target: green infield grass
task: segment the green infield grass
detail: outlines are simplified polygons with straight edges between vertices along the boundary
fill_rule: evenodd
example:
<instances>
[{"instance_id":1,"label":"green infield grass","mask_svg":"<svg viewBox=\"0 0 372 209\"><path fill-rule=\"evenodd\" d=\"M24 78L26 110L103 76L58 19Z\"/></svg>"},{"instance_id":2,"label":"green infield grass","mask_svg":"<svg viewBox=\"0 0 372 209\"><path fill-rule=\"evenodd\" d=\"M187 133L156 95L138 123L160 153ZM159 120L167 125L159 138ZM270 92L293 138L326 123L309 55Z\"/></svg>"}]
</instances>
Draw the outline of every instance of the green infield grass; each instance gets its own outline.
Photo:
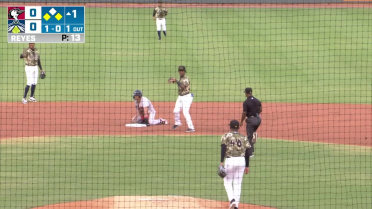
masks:
<instances>
[{"instance_id":1,"label":"green infield grass","mask_svg":"<svg viewBox=\"0 0 372 209\"><path fill-rule=\"evenodd\" d=\"M222 179L215 174L219 163L220 141L219 136L177 136L99 137L88 136L84 137L68 137L13 139L0 141L0 208L9 209L25 208L56 203L92 199L111 196L136 195L182 195L227 201ZM330 144L261 139L256 146L256 156L251 161L251 173L245 176L243 183L242 202L286 209L335 208L333 209L369 208L372 203L370 196L372 192L372 148Z\"/></svg>"},{"instance_id":2,"label":"green infield grass","mask_svg":"<svg viewBox=\"0 0 372 209\"><path fill-rule=\"evenodd\" d=\"M244 97L241 91L248 86L253 87L255 96L266 102L344 103L372 103L372 56L371 21L372 13L370 8L316 9L244 9L170 8L167 20L168 35L163 41L158 41L151 8L87 8L86 17L86 44L37 44L42 56L42 61L47 74L46 80L40 81L36 96L42 101L129 101L133 90L140 89L154 101L174 101L177 94L175 85L167 85L167 79L171 76L177 76L177 65L186 65L192 84L192 90L195 95L195 101L241 101ZM0 28L1 35L0 70L0 101L20 101L25 83L23 61L18 58L25 44L6 44L6 8L2 8Z\"/></svg>"}]
</instances>

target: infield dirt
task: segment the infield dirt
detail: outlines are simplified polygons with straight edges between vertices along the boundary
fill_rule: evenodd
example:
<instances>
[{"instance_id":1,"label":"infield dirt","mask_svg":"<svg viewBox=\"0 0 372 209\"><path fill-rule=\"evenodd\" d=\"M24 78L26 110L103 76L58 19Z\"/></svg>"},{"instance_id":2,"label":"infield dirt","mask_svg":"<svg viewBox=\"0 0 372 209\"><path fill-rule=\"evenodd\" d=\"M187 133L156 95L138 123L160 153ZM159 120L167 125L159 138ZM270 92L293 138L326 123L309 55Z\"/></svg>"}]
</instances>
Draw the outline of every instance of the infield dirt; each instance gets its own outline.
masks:
<instances>
[{"instance_id":1,"label":"infield dirt","mask_svg":"<svg viewBox=\"0 0 372 209\"><path fill-rule=\"evenodd\" d=\"M142 128L129 128L124 125L129 123L136 111L132 102L50 102L30 103L26 105L20 103L12 103L2 102L0 106L0 139L7 139L25 137L62 136L103 135L186 135L186 123L175 131L172 131L174 102L155 102L154 105L157 111L156 117L162 117L169 121L169 125L161 125ZM372 105L340 104L308 104L274 103L263 103L262 123L258 131L259 137L304 141L367 146L372 146ZM241 103L215 102L197 102L192 104L191 115L196 128L194 135L221 135L227 131L229 121L233 119L239 119L241 115ZM241 132L245 132L242 127Z\"/></svg>"}]
</instances>

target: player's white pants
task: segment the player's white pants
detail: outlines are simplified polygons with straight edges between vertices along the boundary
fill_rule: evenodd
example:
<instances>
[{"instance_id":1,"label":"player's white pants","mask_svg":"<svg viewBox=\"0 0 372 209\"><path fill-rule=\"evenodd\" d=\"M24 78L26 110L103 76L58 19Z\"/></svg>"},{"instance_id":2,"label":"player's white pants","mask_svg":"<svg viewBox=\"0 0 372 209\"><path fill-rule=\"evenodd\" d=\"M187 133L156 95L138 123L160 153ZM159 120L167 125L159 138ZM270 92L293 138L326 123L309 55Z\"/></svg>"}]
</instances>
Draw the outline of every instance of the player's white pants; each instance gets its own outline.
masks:
<instances>
[{"instance_id":1,"label":"player's white pants","mask_svg":"<svg viewBox=\"0 0 372 209\"><path fill-rule=\"evenodd\" d=\"M227 174L225 178L224 176L224 182L225 190L226 190L229 201L229 202L233 199L235 199L236 207L240 207L239 206L241 191L241 186L243 178L245 167L245 158L243 157L232 157L230 158L226 158L225 163L225 167Z\"/></svg>"},{"instance_id":2,"label":"player's white pants","mask_svg":"<svg viewBox=\"0 0 372 209\"><path fill-rule=\"evenodd\" d=\"M149 113L149 124L152 125L156 125L160 124L161 120L159 119L155 119L156 112L151 112L153 113ZM141 117L139 116L133 118L133 122L141 123L142 121Z\"/></svg>"},{"instance_id":3,"label":"player's white pants","mask_svg":"<svg viewBox=\"0 0 372 209\"><path fill-rule=\"evenodd\" d=\"M27 85L31 86L32 85L36 85L38 80L38 66L27 66L26 64L25 69L27 81Z\"/></svg>"},{"instance_id":4,"label":"player's white pants","mask_svg":"<svg viewBox=\"0 0 372 209\"><path fill-rule=\"evenodd\" d=\"M175 125L182 125L180 117L180 112L182 107L183 114L186 120L189 129L194 129L194 127L189 111L193 100L193 96L192 94L188 94L183 96L178 96L175 106L174 110L175 118Z\"/></svg>"},{"instance_id":5,"label":"player's white pants","mask_svg":"<svg viewBox=\"0 0 372 209\"><path fill-rule=\"evenodd\" d=\"M156 112L153 112L149 114L149 124L153 125L157 125L160 124L161 120L160 122L160 119L155 119Z\"/></svg>"},{"instance_id":6,"label":"player's white pants","mask_svg":"<svg viewBox=\"0 0 372 209\"><path fill-rule=\"evenodd\" d=\"M162 31L160 30L166 31L166 19L164 18L156 18L156 21L157 31Z\"/></svg>"}]
</instances>

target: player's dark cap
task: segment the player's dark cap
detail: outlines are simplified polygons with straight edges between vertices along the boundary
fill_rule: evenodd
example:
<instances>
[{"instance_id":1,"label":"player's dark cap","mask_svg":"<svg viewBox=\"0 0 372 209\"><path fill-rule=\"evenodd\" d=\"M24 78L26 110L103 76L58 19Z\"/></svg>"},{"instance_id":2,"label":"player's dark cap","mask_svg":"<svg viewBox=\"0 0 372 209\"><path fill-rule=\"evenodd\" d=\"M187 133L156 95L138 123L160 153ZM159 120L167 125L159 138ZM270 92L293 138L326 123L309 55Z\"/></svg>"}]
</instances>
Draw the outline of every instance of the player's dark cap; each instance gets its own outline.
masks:
<instances>
[{"instance_id":1,"label":"player's dark cap","mask_svg":"<svg viewBox=\"0 0 372 209\"><path fill-rule=\"evenodd\" d=\"M186 72L186 67L184 66L179 66L178 69L178 71L182 71Z\"/></svg>"},{"instance_id":2,"label":"player's dark cap","mask_svg":"<svg viewBox=\"0 0 372 209\"><path fill-rule=\"evenodd\" d=\"M244 93L251 94L252 92L252 88L249 87L245 88L245 89Z\"/></svg>"},{"instance_id":3,"label":"player's dark cap","mask_svg":"<svg viewBox=\"0 0 372 209\"><path fill-rule=\"evenodd\" d=\"M140 90L135 90L133 93L133 100L135 96L139 96L142 97L142 91Z\"/></svg>"},{"instance_id":4,"label":"player's dark cap","mask_svg":"<svg viewBox=\"0 0 372 209\"><path fill-rule=\"evenodd\" d=\"M230 128L233 129L239 129L239 122L236 120L231 120L229 126L230 124Z\"/></svg>"}]
</instances>

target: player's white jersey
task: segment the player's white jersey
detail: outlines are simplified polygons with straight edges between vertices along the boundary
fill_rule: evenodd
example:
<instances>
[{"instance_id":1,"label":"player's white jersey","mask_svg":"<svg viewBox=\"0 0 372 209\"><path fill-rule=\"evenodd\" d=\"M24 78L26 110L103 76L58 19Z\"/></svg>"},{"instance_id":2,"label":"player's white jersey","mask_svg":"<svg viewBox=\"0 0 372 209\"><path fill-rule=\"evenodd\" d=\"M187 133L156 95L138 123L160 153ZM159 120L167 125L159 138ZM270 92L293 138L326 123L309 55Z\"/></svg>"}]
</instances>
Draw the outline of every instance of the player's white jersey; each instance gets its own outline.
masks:
<instances>
[{"instance_id":1,"label":"player's white jersey","mask_svg":"<svg viewBox=\"0 0 372 209\"><path fill-rule=\"evenodd\" d=\"M149 99L143 96L142 95L141 100L139 103L136 101L135 100L136 109L148 108L148 110L149 114L154 113L157 111L154 108L154 107Z\"/></svg>"}]
</instances>

